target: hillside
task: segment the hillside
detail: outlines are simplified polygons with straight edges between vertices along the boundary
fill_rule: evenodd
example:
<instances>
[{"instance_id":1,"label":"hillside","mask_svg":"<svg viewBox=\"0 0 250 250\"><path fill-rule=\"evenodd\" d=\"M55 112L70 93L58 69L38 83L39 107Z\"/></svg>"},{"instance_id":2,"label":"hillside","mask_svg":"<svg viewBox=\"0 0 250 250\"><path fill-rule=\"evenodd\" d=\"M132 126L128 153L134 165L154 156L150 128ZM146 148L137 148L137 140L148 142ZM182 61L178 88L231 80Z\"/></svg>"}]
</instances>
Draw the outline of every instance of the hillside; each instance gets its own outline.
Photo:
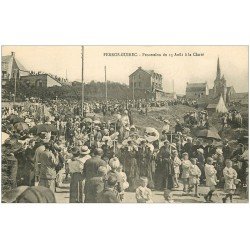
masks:
<instances>
[{"instance_id":1,"label":"hillside","mask_svg":"<svg viewBox=\"0 0 250 250\"><path fill-rule=\"evenodd\" d=\"M72 99L79 100L81 99L82 87L80 82L73 82L73 85L55 86L47 88L39 87L28 87L24 85L17 85L17 97L18 101L22 101L27 97L37 97L45 99L55 99L56 95L60 99ZM93 81L84 85L84 92L85 100L104 100L106 93L106 84L103 82L95 82ZM108 88L108 99L121 99L125 100L126 98L131 99L132 97L132 92L127 85L115 82L110 82L107 84ZM10 84L2 89L2 98L9 100L10 93L14 93L14 84Z\"/></svg>"}]
</instances>

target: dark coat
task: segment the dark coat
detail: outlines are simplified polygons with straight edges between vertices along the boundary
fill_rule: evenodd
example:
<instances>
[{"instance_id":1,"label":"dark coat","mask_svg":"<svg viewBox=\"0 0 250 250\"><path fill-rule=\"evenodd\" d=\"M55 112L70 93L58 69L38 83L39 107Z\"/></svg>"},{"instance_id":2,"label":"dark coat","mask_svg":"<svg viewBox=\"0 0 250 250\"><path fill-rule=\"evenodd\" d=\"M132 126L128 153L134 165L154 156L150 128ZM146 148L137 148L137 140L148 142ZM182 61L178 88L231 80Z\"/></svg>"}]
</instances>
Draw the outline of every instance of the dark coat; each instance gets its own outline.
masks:
<instances>
[{"instance_id":1,"label":"dark coat","mask_svg":"<svg viewBox=\"0 0 250 250\"><path fill-rule=\"evenodd\" d=\"M98 156L95 156L90 159L88 159L85 163L85 165L83 171L83 176L86 180L87 181L91 179L93 177L97 177L98 173L98 168L101 166L105 166L108 164Z\"/></svg>"},{"instance_id":2,"label":"dark coat","mask_svg":"<svg viewBox=\"0 0 250 250\"><path fill-rule=\"evenodd\" d=\"M109 188L105 188L100 194L97 199L98 203L119 203L121 202L121 198L120 200L119 195L115 189Z\"/></svg>"},{"instance_id":3,"label":"dark coat","mask_svg":"<svg viewBox=\"0 0 250 250\"><path fill-rule=\"evenodd\" d=\"M212 157L216 152L216 147L213 145L207 145L204 149L204 154L205 158L210 157Z\"/></svg>"},{"instance_id":4,"label":"dark coat","mask_svg":"<svg viewBox=\"0 0 250 250\"><path fill-rule=\"evenodd\" d=\"M189 156L189 158L192 158L193 156L193 144L190 142L187 143L183 146L182 153L187 152Z\"/></svg>"},{"instance_id":5,"label":"dark coat","mask_svg":"<svg viewBox=\"0 0 250 250\"><path fill-rule=\"evenodd\" d=\"M102 177L92 177L85 186L84 190L85 196L85 203L97 203L97 199L99 194L104 190L104 182Z\"/></svg>"},{"instance_id":6,"label":"dark coat","mask_svg":"<svg viewBox=\"0 0 250 250\"><path fill-rule=\"evenodd\" d=\"M2 199L2 202L7 203L13 202L18 203L56 203L56 201L54 193L48 188L41 186L35 186L31 187L25 186L20 186L16 188L11 190L4 195Z\"/></svg>"}]
</instances>

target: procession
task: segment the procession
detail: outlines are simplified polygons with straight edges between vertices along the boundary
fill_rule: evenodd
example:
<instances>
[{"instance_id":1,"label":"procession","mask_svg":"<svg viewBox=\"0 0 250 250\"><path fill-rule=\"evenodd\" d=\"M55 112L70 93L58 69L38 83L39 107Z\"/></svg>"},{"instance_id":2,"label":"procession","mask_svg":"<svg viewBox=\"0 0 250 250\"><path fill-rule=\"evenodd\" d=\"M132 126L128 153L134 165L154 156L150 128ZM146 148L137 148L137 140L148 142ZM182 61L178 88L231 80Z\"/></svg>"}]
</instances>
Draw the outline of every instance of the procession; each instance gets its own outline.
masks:
<instances>
[{"instance_id":1,"label":"procession","mask_svg":"<svg viewBox=\"0 0 250 250\"><path fill-rule=\"evenodd\" d=\"M163 202L175 203L175 193L181 194L186 200L195 198L199 202L213 202L213 195L219 192L221 197L216 202L233 202L234 196L247 198L248 168L248 140L232 143L226 138L221 138L216 130L210 127L208 113L203 110L185 114L182 120L177 119L169 121L163 118L161 131L153 127L142 128L133 123L134 113L140 112L117 102L116 109L109 111L113 106L108 106L106 114L93 112L96 106L101 106L101 103L86 104L83 116L79 115L75 106L65 105L65 101L56 100L40 105L30 105L28 109L22 106L2 109L2 175L6 190L11 190L16 188L26 186L27 198L21 198L20 202L34 198L28 191L29 189L42 187L49 188L45 194L55 198L50 202L56 202L57 193L68 186L69 198L64 202L77 203L124 202L128 194L134 196L134 201L139 203L158 202L152 198L152 192L160 192ZM234 129L239 129L240 125L236 124ZM8 202L8 191L5 200Z\"/></svg>"},{"instance_id":2,"label":"procession","mask_svg":"<svg viewBox=\"0 0 250 250\"><path fill-rule=\"evenodd\" d=\"M235 100L237 95L232 87L227 87L225 78L221 74L220 63L218 57L216 76L213 89L208 93L207 83L187 83L186 95L178 96L174 93L164 93L162 86L162 75L152 70L144 70L141 66L129 76L130 97L120 98L110 97L111 90L106 79L106 65L105 68L105 84L88 83L87 87L104 86L104 98L84 98L87 91L82 83L79 88L67 87L69 91L81 90L81 95L63 97L63 93L58 91L60 87L46 86L51 82L67 84L67 79L43 72L19 70L20 74L25 71L25 76L19 76L19 86L17 90L17 75L13 74L14 78L10 79L10 85L2 89L2 169L2 202L7 203L244 203L248 202L248 112L242 101ZM141 78L152 83L152 91L141 89ZM38 97L41 88L52 91L42 96ZM37 86L27 88L22 93L20 86L31 86L33 80ZM125 92L118 92L118 88L127 89L116 83L117 95ZM10 58L16 60L13 52ZM2 73L7 75L7 70Z\"/></svg>"}]
</instances>

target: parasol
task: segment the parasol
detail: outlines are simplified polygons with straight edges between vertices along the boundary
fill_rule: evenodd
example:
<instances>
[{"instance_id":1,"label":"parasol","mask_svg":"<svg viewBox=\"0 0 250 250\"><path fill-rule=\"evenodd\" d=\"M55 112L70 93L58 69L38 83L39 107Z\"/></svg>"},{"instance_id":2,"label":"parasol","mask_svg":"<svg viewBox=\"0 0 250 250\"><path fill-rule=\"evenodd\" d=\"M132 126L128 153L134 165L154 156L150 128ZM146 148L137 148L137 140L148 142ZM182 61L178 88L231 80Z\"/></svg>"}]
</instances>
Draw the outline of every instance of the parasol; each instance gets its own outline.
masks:
<instances>
[{"instance_id":1,"label":"parasol","mask_svg":"<svg viewBox=\"0 0 250 250\"><path fill-rule=\"evenodd\" d=\"M56 127L54 125L50 124L39 124L41 125L37 125L30 129L30 132L34 134L38 134L44 132L56 132L58 131Z\"/></svg>"},{"instance_id":2,"label":"parasol","mask_svg":"<svg viewBox=\"0 0 250 250\"><path fill-rule=\"evenodd\" d=\"M150 134L151 133L158 133L158 132L155 128L151 127L146 127L145 130L145 132Z\"/></svg>"},{"instance_id":3,"label":"parasol","mask_svg":"<svg viewBox=\"0 0 250 250\"><path fill-rule=\"evenodd\" d=\"M147 136L146 139L150 142L152 142L158 140L160 136L158 131L156 129L152 127L146 127L145 132L146 134L147 132Z\"/></svg>"},{"instance_id":4,"label":"parasol","mask_svg":"<svg viewBox=\"0 0 250 250\"><path fill-rule=\"evenodd\" d=\"M84 117L83 122L88 123L92 123L92 119L88 117L86 118L85 119Z\"/></svg>"},{"instance_id":5,"label":"parasol","mask_svg":"<svg viewBox=\"0 0 250 250\"><path fill-rule=\"evenodd\" d=\"M95 125L100 124L101 124L101 121L99 120L94 120L93 122ZM87 119L89 118L84 118Z\"/></svg>"},{"instance_id":6,"label":"parasol","mask_svg":"<svg viewBox=\"0 0 250 250\"><path fill-rule=\"evenodd\" d=\"M151 136L146 136L145 139L150 143L151 143L159 139L159 137Z\"/></svg>"},{"instance_id":7,"label":"parasol","mask_svg":"<svg viewBox=\"0 0 250 250\"><path fill-rule=\"evenodd\" d=\"M218 133L219 132L212 130L208 129L204 129L202 130L198 130L196 134L197 137L200 138L212 139L217 140L221 140L221 138Z\"/></svg>"},{"instance_id":8,"label":"parasol","mask_svg":"<svg viewBox=\"0 0 250 250\"><path fill-rule=\"evenodd\" d=\"M24 122L19 122L14 125L14 129L17 131L22 131L30 129L29 128L28 124Z\"/></svg>"}]
</instances>

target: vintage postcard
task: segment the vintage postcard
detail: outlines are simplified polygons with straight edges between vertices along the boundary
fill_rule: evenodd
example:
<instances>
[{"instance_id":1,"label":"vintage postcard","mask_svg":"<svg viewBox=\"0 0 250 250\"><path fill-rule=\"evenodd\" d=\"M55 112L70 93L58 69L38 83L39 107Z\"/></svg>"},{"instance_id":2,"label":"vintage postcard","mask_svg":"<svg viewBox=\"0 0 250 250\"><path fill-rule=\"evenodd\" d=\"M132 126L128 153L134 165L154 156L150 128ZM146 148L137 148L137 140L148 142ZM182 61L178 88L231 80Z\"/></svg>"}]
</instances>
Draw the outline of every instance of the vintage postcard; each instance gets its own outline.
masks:
<instances>
[{"instance_id":1,"label":"vintage postcard","mask_svg":"<svg viewBox=\"0 0 250 250\"><path fill-rule=\"evenodd\" d=\"M2 46L1 63L1 104L2 108L1 143L2 156L1 163L1 202L6 203L243 203L248 203L248 83L249 77L248 66L249 50L248 46L83 46L7 46Z\"/></svg>"}]
</instances>

